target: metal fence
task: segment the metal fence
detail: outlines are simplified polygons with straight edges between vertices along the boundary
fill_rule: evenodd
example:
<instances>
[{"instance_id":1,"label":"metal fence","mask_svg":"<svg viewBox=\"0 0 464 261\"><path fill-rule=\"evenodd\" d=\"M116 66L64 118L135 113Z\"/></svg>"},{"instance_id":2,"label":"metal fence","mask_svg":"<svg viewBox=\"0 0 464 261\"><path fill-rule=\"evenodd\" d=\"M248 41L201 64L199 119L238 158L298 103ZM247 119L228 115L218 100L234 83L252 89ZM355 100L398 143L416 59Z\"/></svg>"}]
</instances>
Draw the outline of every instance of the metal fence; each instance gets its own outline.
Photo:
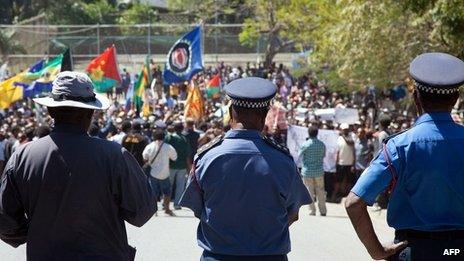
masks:
<instances>
[{"instance_id":1,"label":"metal fence","mask_svg":"<svg viewBox=\"0 0 464 261\"><path fill-rule=\"evenodd\" d=\"M129 67L142 61L147 54L157 62L164 62L167 53L174 42L185 33L192 29L194 25L178 24L148 24L126 25L57 25L36 24L32 25L0 25L0 30L13 41L21 45L25 50L26 54L9 54L9 65L23 67L47 55L51 56L61 53L66 47L70 47L77 67L81 67L108 47L114 44L117 50L119 63ZM242 29L243 24L204 24L203 29L203 49L206 63L211 63L221 60L235 62L256 61L264 51L267 44L265 36L260 37L253 46L244 46L239 41L239 35Z\"/></svg>"}]
</instances>

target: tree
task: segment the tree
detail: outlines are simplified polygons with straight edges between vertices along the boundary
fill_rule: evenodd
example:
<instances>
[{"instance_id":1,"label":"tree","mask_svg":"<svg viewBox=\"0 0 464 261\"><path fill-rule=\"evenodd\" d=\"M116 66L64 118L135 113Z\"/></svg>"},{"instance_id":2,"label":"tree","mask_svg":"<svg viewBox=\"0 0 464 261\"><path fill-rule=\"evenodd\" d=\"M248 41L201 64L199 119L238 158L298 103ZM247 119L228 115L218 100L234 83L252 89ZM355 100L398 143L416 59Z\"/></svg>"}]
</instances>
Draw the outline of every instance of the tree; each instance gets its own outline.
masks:
<instances>
[{"instance_id":1,"label":"tree","mask_svg":"<svg viewBox=\"0 0 464 261\"><path fill-rule=\"evenodd\" d=\"M18 43L10 38L4 31L0 30L0 52L2 55L2 63L5 62L10 54L20 53L22 54L26 53L25 49Z\"/></svg>"},{"instance_id":2,"label":"tree","mask_svg":"<svg viewBox=\"0 0 464 261\"><path fill-rule=\"evenodd\" d=\"M168 0L168 7L171 12L178 13L187 13L191 15L195 20L195 22L201 21L210 23L214 23L216 18L219 22L229 22L227 21L219 20L220 16L236 14L239 19L248 13L246 11L246 6L244 5L242 0Z\"/></svg>"},{"instance_id":3,"label":"tree","mask_svg":"<svg viewBox=\"0 0 464 261\"><path fill-rule=\"evenodd\" d=\"M58 4L51 5L46 10L48 19L51 24L115 24L119 16L119 14L115 6L111 5L108 1L102 0L88 1L88 3L81 1L61 0L56 3Z\"/></svg>"}]
</instances>

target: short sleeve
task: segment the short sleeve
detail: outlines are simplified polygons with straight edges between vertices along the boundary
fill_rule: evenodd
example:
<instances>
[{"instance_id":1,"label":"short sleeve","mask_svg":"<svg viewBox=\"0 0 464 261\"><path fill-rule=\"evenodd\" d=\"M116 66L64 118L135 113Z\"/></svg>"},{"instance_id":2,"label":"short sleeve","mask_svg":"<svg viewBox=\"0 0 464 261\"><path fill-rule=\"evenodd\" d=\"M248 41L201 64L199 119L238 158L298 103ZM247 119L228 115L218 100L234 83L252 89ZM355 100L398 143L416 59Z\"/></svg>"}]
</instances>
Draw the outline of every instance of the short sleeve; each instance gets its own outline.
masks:
<instances>
[{"instance_id":1,"label":"short sleeve","mask_svg":"<svg viewBox=\"0 0 464 261\"><path fill-rule=\"evenodd\" d=\"M146 146L143 151L142 154L144 160L149 160L150 157L149 157L152 153L152 148L151 144L150 144Z\"/></svg>"},{"instance_id":2,"label":"short sleeve","mask_svg":"<svg viewBox=\"0 0 464 261\"><path fill-rule=\"evenodd\" d=\"M125 220L135 226L141 226L150 219L157 209L155 199L151 197L151 192L147 176L143 172L143 171L135 159L126 149L122 149L122 161L116 171L119 172L120 181L118 182L121 213Z\"/></svg>"},{"instance_id":3,"label":"short sleeve","mask_svg":"<svg viewBox=\"0 0 464 261\"><path fill-rule=\"evenodd\" d=\"M289 193L286 200L287 214L290 215L299 212L299 208L303 205L307 205L313 202L306 188L303 183L301 178L295 166L293 178L290 185L289 189Z\"/></svg>"},{"instance_id":4,"label":"short sleeve","mask_svg":"<svg viewBox=\"0 0 464 261\"><path fill-rule=\"evenodd\" d=\"M17 187L15 186L14 177L15 172L14 168L16 155L15 153L10 159L1 178L0 191L0 239L14 247L16 247L27 242L27 232L28 228L27 221L24 210Z\"/></svg>"},{"instance_id":5,"label":"short sleeve","mask_svg":"<svg viewBox=\"0 0 464 261\"><path fill-rule=\"evenodd\" d=\"M375 202L377 196L388 187L392 179L393 174L390 169L388 165L387 161L385 157L385 153L383 149L381 149L377 156L371 163L368 168L364 171L351 191L352 192L364 200L368 205L372 206ZM400 160L396 149L392 140L387 143L386 150L387 154L388 152L389 159L392 165L396 170L397 174L400 169Z\"/></svg>"},{"instance_id":6,"label":"short sleeve","mask_svg":"<svg viewBox=\"0 0 464 261\"><path fill-rule=\"evenodd\" d=\"M166 145L168 145L169 155L170 160L174 161L177 160L177 153L175 149L175 148L168 144Z\"/></svg>"},{"instance_id":7,"label":"short sleeve","mask_svg":"<svg viewBox=\"0 0 464 261\"><path fill-rule=\"evenodd\" d=\"M195 166L189 174L188 182L185 190L180 200L180 205L187 208L191 209L194 213L195 217L200 218L203 210L203 192L198 181L198 177L196 173Z\"/></svg>"}]
</instances>

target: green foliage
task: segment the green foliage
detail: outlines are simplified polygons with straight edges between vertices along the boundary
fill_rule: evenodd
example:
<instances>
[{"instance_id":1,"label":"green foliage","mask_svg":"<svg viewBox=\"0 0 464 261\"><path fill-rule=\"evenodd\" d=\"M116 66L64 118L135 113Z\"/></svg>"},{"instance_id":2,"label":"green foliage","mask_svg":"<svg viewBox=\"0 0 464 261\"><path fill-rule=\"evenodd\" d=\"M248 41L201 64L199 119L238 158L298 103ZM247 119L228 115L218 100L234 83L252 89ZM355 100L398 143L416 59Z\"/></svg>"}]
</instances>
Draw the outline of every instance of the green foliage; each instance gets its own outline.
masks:
<instances>
[{"instance_id":1,"label":"green foliage","mask_svg":"<svg viewBox=\"0 0 464 261\"><path fill-rule=\"evenodd\" d=\"M49 6L46 10L47 18L51 24L115 24L118 17L117 9L105 0L99 0L86 2L80 1L60 0Z\"/></svg>"},{"instance_id":2,"label":"green foliage","mask_svg":"<svg viewBox=\"0 0 464 261\"><path fill-rule=\"evenodd\" d=\"M133 2L135 3L130 4L126 10L123 10L118 20L118 23L121 24L131 25L134 24L145 24L150 23L156 21L156 17L157 13L153 8L145 4L142 4L138 2Z\"/></svg>"},{"instance_id":3,"label":"green foliage","mask_svg":"<svg viewBox=\"0 0 464 261\"><path fill-rule=\"evenodd\" d=\"M0 53L2 56L2 63L6 61L8 55L18 53L24 54L27 52L26 51L20 44L13 40L11 38L7 33L1 30L0 31Z\"/></svg>"},{"instance_id":4,"label":"green foliage","mask_svg":"<svg viewBox=\"0 0 464 261\"><path fill-rule=\"evenodd\" d=\"M195 22L204 21L202 22L215 23L214 19L216 16L237 14L239 17L243 10L242 0L168 0L168 8L173 12L190 14L191 16L195 18Z\"/></svg>"}]
</instances>

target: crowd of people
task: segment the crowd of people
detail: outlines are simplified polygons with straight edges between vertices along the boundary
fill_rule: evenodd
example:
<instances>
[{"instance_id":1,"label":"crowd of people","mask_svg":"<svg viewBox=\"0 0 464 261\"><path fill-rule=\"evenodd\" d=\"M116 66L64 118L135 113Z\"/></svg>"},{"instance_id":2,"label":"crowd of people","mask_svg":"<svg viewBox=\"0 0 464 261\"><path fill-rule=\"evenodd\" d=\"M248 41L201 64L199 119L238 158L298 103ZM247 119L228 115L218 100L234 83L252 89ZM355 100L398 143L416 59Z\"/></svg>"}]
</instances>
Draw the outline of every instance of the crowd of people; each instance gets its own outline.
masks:
<instances>
[{"instance_id":1,"label":"crowd of people","mask_svg":"<svg viewBox=\"0 0 464 261\"><path fill-rule=\"evenodd\" d=\"M339 93L330 91L330 83L318 78L317 73L311 72L301 77L293 77L287 66L273 64L267 68L260 64L248 63L244 66L231 66L222 62L214 66L206 67L203 72L195 76L194 80L203 92L212 77L219 74L223 85L238 78L254 76L269 79L279 87L273 106L279 113L279 119L268 121L263 134L282 144L286 143L286 128L290 125L309 127L310 140L319 129L340 130L336 166L336 171L318 170L316 174L303 168L302 174L307 177L323 177L322 182L318 180L319 188L322 184L323 190L314 190L311 194L327 195L327 201L337 202L349 192L359 176L378 152L383 140L390 135L410 128L414 122L415 116L414 108L400 101L407 91L407 86L397 87L401 90L379 90L372 86L367 86L353 92ZM152 83L145 100L151 106L148 113L136 110L127 100L128 93L138 76L124 69L121 83L110 95L112 104L108 111L97 111L88 132L90 136L114 141L122 145L133 154L139 164L151 173L153 185L163 202L166 214L175 215L168 205L172 199L175 210L180 208L178 202L182 192L197 149L230 129L225 119L227 112L222 109L226 104L225 94L215 98L205 98L205 113L201 119L184 118L184 109L189 83L170 85L163 85L161 68L152 63ZM37 106L30 100L22 100L12 105L9 109L0 111L0 171L15 150L22 144L48 135L53 127L53 121L44 107ZM322 119L315 114L315 110L328 108L356 108L359 112L359 121L353 124L339 124L334 121ZM464 104L460 102L455 107L456 111L455 116L458 121ZM378 202L380 207L386 207L386 198L379 197ZM326 214L323 206L320 214ZM306 184L317 184L308 180Z\"/></svg>"}]
</instances>

